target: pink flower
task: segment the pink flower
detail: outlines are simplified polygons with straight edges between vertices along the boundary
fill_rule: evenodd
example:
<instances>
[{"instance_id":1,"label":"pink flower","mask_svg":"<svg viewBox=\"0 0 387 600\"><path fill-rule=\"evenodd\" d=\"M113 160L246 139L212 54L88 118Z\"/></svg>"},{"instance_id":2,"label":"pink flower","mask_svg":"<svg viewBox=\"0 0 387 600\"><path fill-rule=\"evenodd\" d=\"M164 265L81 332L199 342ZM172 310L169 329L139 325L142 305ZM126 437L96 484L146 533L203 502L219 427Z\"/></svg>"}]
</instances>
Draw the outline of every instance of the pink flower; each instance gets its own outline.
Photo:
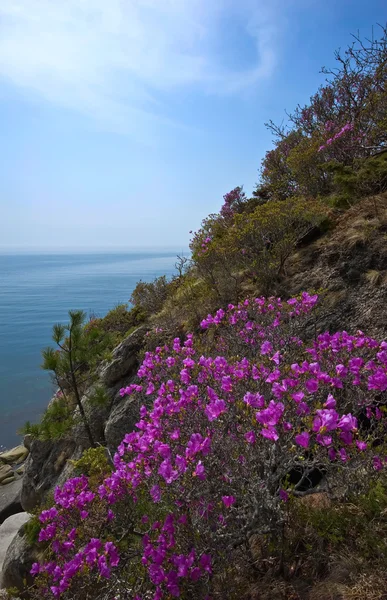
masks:
<instances>
[{"instance_id":1,"label":"pink flower","mask_svg":"<svg viewBox=\"0 0 387 600\"><path fill-rule=\"evenodd\" d=\"M211 566L211 556L208 554L203 554L200 558L199 563L202 570L211 574L212 571Z\"/></svg>"},{"instance_id":2,"label":"pink flower","mask_svg":"<svg viewBox=\"0 0 387 600\"><path fill-rule=\"evenodd\" d=\"M284 412L285 408L284 404L281 402L276 403L276 402L272 400L267 408L256 413L256 419L260 424L265 425L269 427L273 427L277 425L281 418Z\"/></svg>"},{"instance_id":3,"label":"pink flower","mask_svg":"<svg viewBox=\"0 0 387 600\"><path fill-rule=\"evenodd\" d=\"M382 469L383 468L383 464L379 456L375 456L373 459L373 465L374 469L378 471Z\"/></svg>"},{"instance_id":4,"label":"pink flower","mask_svg":"<svg viewBox=\"0 0 387 600\"><path fill-rule=\"evenodd\" d=\"M230 392L232 389L232 380L230 376L224 376L222 379L222 385L221 383L222 390L226 392Z\"/></svg>"},{"instance_id":5,"label":"pink flower","mask_svg":"<svg viewBox=\"0 0 387 600\"><path fill-rule=\"evenodd\" d=\"M264 437L271 440L276 441L279 439L278 433L274 427L269 427L271 428L265 428L260 431L260 434Z\"/></svg>"},{"instance_id":6,"label":"pink flower","mask_svg":"<svg viewBox=\"0 0 387 600\"><path fill-rule=\"evenodd\" d=\"M40 571L40 567L39 563L35 563L37 562L33 563L32 567L30 571L30 574L34 576L38 575Z\"/></svg>"},{"instance_id":7,"label":"pink flower","mask_svg":"<svg viewBox=\"0 0 387 600\"><path fill-rule=\"evenodd\" d=\"M229 508L236 502L236 498L233 496L222 496L222 498L223 504L227 507L225 508Z\"/></svg>"},{"instance_id":8,"label":"pink flower","mask_svg":"<svg viewBox=\"0 0 387 600\"><path fill-rule=\"evenodd\" d=\"M284 502L287 502L289 500L289 496L287 492L283 489L280 489L279 491L279 495L280 499Z\"/></svg>"},{"instance_id":9,"label":"pink flower","mask_svg":"<svg viewBox=\"0 0 387 600\"><path fill-rule=\"evenodd\" d=\"M295 402L299 402L303 399L305 395L302 391L298 391L298 392L291 394L291 396Z\"/></svg>"},{"instance_id":10,"label":"pink flower","mask_svg":"<svg viewBox=\"0 0 387 600\"><path fill-rule=\"evenodd\" d=\"M158 470L158 474L160 474L168 484L172 483L177 478L179 474L178 471L173 469L172 464L169 458L163 461L160 466Z\"/></svg>"},{"instance_id":11,"label":"pink flower","mask_svg":"<svg viewBox=\"0 0 387 600\"><path fill-rule=\"evenodd\" d=\"M259 393L255 393L247 392L244 397L244 401L247 405L252 407L255 408L263 408L265 401L264 396L260 395Z\"/></svg>"},{"instance_id":12,"label":"pink flower","mask_svg":"<svg viewBox=\"0 0 387 600\"><path fill-rule=\"evenodd\" d=\"M262 343L260 351L261 355L266 355L272 352L273 348L271 343L268 341L266 341Z\"/></svg>"},{"instance_id":13,"label":"pink flower","mask_svg":"<svg viewBox=\"0 0 387 600\"><path fill-rule=\"evenodd\" d=\"M352 431L357 429L357 419L349 413L347 415L343 415L339 421L337 425L337 427L341 429L343 431Z\"/></svg>"},{"instance_id":14,"label":"pink flower","mask_svg":"<svg viewBox=\"0 0 387 600\"><path fill-rule=\"evenodd\" d=\"M333 409L320 409L316 411L317 416L315 418L313 422L313 431L317 432L326 431L330 431L336 429L338 422L339 414Z\"/></svg>"},{"instance_id":15,"label":"pink flower","mask_svg":"<svg viewBox=\"0 0 387 600\"><path fill-rule=\"evenodd\" d=\"M334 448L330 447L328 451L328 456L331 461L335 460L337 455L337 454Z\"/></svg>"},{"instance_id":16,"label":"pink flower","mask_svg":"<svg viewBox=\"0 0 387 600\"><path fill-rule=\"evenodd\" d=\"M324 405L325 408L328 409L332 409L336 407L336 401L332 395L333 394L329 394L327 400Z\"/></svg>"},{"instance_id":17,"label":"pink flower","mask_svg":"<svg viewBox=\"0 0 387 600\"><path fill-rule=\"evenodd\" d=\"M353 435L351 432L347 431L343 431L340 435L339 437L342 442L347 445L348 445L352 444L353 440Z\"/></svg>"},{"instance_id":18,"label":"pink flower","mask_svg":"<svg viewBox=\"0 0 387 600\"><path fill-rule=\"evenodd\" d=\"M202 461L198 461L197 465L194 472L193 471L193 476L195 476L199 478L197 479L203 480L207 477L206 476L204 465L203 466Z\"/></svg>"},{"instance_id":19,"label":"pink flower","mask_svg":"<svg viewBox=\"0 0 387 600\"><path fill-rule=\"evenodd\" d=\"M225 401L221 399L217 399L206 406L205 411L204 411L209 421L211 422L217 419L220 415L226 411L226 405Z\"/></svg>"},{"instance_id":20,"label":"pink flower","mask_svg":"<svg viewBox=\"0 0 387 600\"><path fill-rule=\"evenodd\" d=\"M305 387L310 394L314 393L318 390L319 384L317 379L310 379L305 382Z\"/></svg>"},{"instance_id":21,"label":"pink flower","mask_svg":"<svg viewBox=\"0 0 387 600\"><path fill-rule=\"evenodd\" d=\"M256 437L254 431L250 431L246 433L245 436L246 441L251 444L255 443L256 439Z\"/></svg>"},{"instance_id":22,"label":"pink flower","mask_svg":"<svg viewBox=\"0 0 387 600\"><path fill-rule=\"evenodd\" d=\"M308 432L304 432L300 434L299 433L296 437L295 435L295 440L297 444L305 448L308 448L310 439L310 435Z\"/></svg>"}]
</instances>

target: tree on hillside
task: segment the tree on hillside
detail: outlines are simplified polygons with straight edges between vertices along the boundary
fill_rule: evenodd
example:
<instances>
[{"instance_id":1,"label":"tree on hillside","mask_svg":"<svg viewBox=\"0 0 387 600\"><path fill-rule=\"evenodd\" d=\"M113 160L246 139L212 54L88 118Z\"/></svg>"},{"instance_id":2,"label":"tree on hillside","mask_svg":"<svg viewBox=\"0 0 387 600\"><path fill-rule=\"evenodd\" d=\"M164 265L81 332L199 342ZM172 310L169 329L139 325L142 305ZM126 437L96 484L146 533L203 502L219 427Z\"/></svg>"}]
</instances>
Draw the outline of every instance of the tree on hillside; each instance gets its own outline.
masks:
<instances>
[{"instance_id":1,"label":"tree on hillside","mask_svg":"<svg viewBox=\"0 0 387 600\"><path fill-rule=\"evenodd\" d=\"M362 167L362 161L379 153L387 147L387 26L380 26L380 36L363 39L358 35L354 36L354 42L343 52L335 52L336 68L322 68L326 80L305 106L298 105L293 113L287 113L288 123L279 125L270 120L267 126L274 136L274 149L268 151L262 162L261 180L254 195L259 196L261 187L274 198L281 200L291 195L322 196L329 195L335 188L335 181L331 169L332 165L342 165L356 171Z\"/></svg>"},{"instance_id":2,"label":"tree on hillside","mask_svg":"<svg viewBox=\"0 0 387 600\"><path fill-rule=\"evenodd\" d=\"M42 351L43 360L42 368L51 372L54 381L60 391L60 396L67 405L76 404L83 422L90 445L95 448L96 443L82 403L82 398L86 389L93 382L94 376L93 368L98 360L102 357L108 343L108 335L95 327L85 327L85 312L78 310L71 310L69 314L69 323L65 325L59 324L54 324L52 338L58 348L48 347Z\"/></svg>"}]
</instances>

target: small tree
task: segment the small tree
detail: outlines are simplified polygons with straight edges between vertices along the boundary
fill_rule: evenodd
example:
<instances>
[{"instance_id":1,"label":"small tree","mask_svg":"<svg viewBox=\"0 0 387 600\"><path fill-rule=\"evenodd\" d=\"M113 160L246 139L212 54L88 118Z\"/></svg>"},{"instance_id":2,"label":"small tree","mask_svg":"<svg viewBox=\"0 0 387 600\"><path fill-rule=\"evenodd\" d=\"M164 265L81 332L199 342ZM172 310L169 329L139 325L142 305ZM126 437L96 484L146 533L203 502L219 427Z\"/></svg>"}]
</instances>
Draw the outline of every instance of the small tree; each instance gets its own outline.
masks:
<instances>
[{"instance_id":1,"label":"small tree","mask_svg":"<svg viewBox=\"0 0 387 600\"><path fill-rule=\"evenodd\" d=\"M140 280L133 291L131 296L130 301L134 306L139 308L148 316L155 314L161 310L170 290L171 285L166 276L165 275L155 278L153 282L145 282Z\"/></svg>"},{"instance_id":2,"label":"small tree","mask_svg":"<svg viewBox=\"0 0 387 600\"><path fill-rule=\"evenodd\" d=\"M42 351L43 360L42 368L51 372L54 382L59 388L61 396L65 402L71 403L66 394L70 393L75 401L78 408L91 446L95 448L96 444L81 400L87 388L91 385L95 376L93 368L102 356L108 344L108 336L96 327L84 327L86 316L84 311L69 311L69 321L68 325L54 324L52 338L57 345L57 349L48 347Z\"/></svg>"}]
</instances>

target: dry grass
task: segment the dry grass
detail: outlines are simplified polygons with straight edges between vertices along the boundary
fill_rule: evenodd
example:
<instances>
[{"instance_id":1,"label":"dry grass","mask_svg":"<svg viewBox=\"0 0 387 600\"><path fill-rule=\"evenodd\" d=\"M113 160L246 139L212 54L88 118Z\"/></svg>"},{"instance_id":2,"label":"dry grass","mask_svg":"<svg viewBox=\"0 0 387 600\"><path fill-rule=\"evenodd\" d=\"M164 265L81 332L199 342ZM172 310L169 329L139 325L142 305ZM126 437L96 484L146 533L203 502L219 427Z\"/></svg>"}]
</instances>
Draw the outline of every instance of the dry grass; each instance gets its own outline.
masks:
<instances>
[{"instance_id":1,"label":"dry grass","mask_svg":"<svg viewBox=\"0 0 387 600\"><path fill-rule=\"evenodd\" d=\"M385 575L373 573L369 574L357 574L353 579L353 583L349 585L328 580L321 582L312 589L309 595L309 600L387 600L387 580Z\"/></svg>"},{"instance_id":2,"label":"dry grass","mask_svg":"<svg viewBox=\"0 0 387 600\"><path fill-rule=\"evenodd\" d=\"M350 228L345 231L345 234L342 238L342 243L348 250L352 250L354 248L358 246L364 246L371 238L374 228L371 229L366 221L363 220L363 226L353 227Z\"/></svg>"},{"instance_id":3,"label":"dry grass","mask_svg":"<svg viewBox=\"0 0 387 600\"><path fill-rule=\"evenodd\" d=\"M374 234L381 228L387 224L387 193L380 195L365 199L354 206L343 215L339 217L335 231L331 239L331 243L343 245L348 249L352 249L356 246L360 245L364 245L373 238Z\"/></svg>"},{"instance_id":4,"label":"dry grass","mask_svg":"<svg viewBox=\"0 0 387 600\"><path fill-rule=\"evenodd\" d=\"M305 496L297 501L304 506L310 509L320 509L329 508L331 505L331 501L326 493L317 493Z\"/></svg>"},{"instance_id":5,"label":"dry grass","mask_svg":"<svg viewBox=\"0 0 387 600\"><path fill-rule=\"evenodd\" d=\"M377 285L381 282L382 278L382 274L380 271L376 270L370 270L366 272L365 277L368 283L369 283L373 286Z\"/></svg>"},{"instance_id":6,"label":"dry grass","mask_svg":"<svg viewBox=\"0 0 387 600\"><path fill-rule=\"evenodd\" d=\"M386 600L387 596L387 579L385 574L361 574L356 577L356 584L346 588L343 600Z\"/></svg>"}]
</instances>

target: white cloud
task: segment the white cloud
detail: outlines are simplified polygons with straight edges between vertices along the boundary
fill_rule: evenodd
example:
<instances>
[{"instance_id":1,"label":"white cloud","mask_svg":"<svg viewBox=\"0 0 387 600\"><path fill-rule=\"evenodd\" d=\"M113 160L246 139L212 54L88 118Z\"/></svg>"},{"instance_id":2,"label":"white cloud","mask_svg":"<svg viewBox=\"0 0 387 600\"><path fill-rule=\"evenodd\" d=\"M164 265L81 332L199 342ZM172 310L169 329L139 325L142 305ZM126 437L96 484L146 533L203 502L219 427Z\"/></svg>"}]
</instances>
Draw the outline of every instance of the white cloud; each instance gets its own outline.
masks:
<instances>
[{"instance_id":1,"label":"white cloud","mask_svg":"<svg viewBox=\"0 0 387 600\"><path fill-rule=\"evenodd\" d=\"M0 77L31 94L51 102L86 114L112 129L133 131L141 124L153 125L170 122L164 116L163 104L166 94L184 89L196 89L208 94L238 93L256 84L261 78L270 75L275 63L273 26L261 0L128 0L0 0ZM222 63L222 58L215 49L227 40L227 32L221 24L225 16L237 19L255 51L243 68L232 70Z\"/></svg>"}]
</instances>

